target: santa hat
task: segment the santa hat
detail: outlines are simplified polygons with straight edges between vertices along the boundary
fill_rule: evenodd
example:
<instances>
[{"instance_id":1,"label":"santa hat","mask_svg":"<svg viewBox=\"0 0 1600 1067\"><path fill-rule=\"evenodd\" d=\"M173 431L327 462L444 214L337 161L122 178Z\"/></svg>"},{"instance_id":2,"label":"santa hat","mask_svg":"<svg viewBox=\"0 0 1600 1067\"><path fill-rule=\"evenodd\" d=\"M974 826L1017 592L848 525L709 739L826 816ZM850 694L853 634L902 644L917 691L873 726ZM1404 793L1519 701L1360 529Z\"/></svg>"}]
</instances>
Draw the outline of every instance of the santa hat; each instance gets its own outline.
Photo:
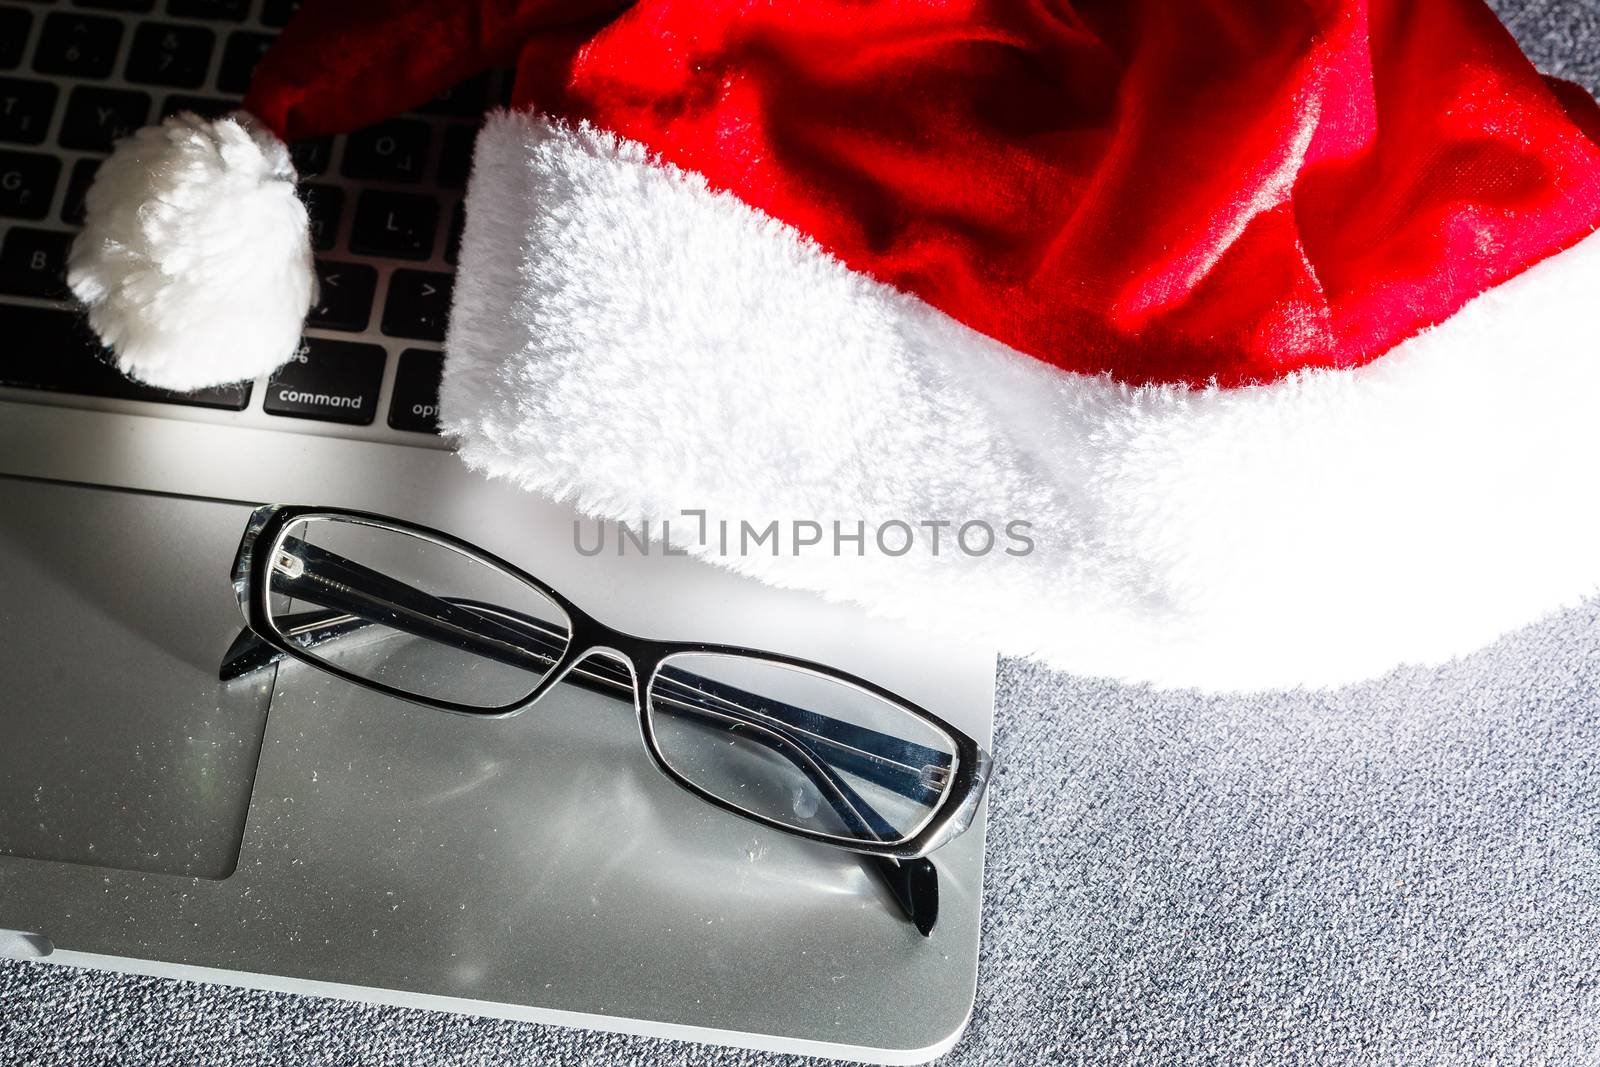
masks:
<instances>
[{"instance_id":1,"label":"santa hat","mask_svg":"<svg viewBox=\"0 0 1600 1067\"><path fill-rule=\"evenodd\" d=\"M1096 675L1223 688L1336 683L1473 649L1600 586L1600 509L1592 484L1600 450L1600 341L1593 328L1600 275L1600 113L1585 94L1541 79L1480 0L991 4L970 0L647 0L634 4L499 0L309 0L258 69L243 116L210 123L181 118L134 136L102 168L70 279L129 374L184 387L267 371L292 352L314 277L284 140L349 130L407 109L486 66L515 62L513 100L479 134L441 393L444 422L468 464L615 519L670 521L675 541L736 568ZM779 550L728 551L717 530L780 523Z\"/></svg>"}]
</instances>

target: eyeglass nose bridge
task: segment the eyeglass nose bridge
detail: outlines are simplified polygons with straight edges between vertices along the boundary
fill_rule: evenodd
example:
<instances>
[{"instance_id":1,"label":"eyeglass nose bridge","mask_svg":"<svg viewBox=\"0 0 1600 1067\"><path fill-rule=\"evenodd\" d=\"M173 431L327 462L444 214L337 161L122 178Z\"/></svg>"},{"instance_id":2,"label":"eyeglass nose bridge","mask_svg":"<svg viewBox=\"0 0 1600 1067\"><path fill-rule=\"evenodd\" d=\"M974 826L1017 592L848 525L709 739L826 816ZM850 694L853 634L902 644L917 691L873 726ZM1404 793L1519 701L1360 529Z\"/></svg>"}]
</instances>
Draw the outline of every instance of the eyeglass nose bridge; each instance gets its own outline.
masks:
<instances>
[{"instance_id":1,"label":"eyeglass nose bridge","mask_svg":"<svg viewBox=\"0 0 1600 1067\"><path fill-rule=\"evenodd\" d=\"M642 706L643 686L652 675L665 655L654 643L613 629L569 608L570 636L566 649L517 710L525 710L539 702L546 694L563 682L572 671L593 656L603 656L614 660L627 668L632 684L636 711Z\"/></svg>"}]
</instances>

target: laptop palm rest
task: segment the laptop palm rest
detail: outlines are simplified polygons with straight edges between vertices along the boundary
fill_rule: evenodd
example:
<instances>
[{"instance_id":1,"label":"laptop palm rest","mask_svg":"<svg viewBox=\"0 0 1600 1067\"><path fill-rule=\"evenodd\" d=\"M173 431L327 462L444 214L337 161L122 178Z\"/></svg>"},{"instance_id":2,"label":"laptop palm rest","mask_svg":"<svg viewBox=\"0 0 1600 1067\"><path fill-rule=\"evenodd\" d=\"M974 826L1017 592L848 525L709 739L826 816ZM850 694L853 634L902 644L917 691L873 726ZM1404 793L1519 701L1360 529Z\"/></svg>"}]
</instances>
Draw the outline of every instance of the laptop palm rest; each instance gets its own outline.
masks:
<instances>
[{"instance_id":1,"label":"laptop palm rest","mask_svg":"<svg viewBox=\"0 0 1600 1067\"><path fill-rule=\"evenodd\" d=\"M145 961L138 969L392 1002L592 1025L628 1018L637 1032L793 1036L803 1049L878 1056L885 1045L918 1060L950 1041L966 1019L973 976L981 829L940 852L941 893L950 903L933 938L922 938L856 856L780 835L717 810L673 785L648 763L631 706L568 686L514 718L482 720L413 707L294 663L224 684L215 670L242 622L226 578L247 506L0 478L0 635L9 699L0 747L0 854L0 926L41 938L63 962Z\"/></svg>"},{"instance_id":2,"label":"laptop palm rest","mask_svg":"<svg viewBox=\"0 0 1600 1067\"><path fill-rule=\"evenodd\" d=\"M261 684L219 692L215 667L241 617L222 580L248 508L0 478L0 640L6 642L4 744L0 744L0 853L158 873L220 878L231 873L237 860L271 692Z\"/></svg>"}]
</instances>

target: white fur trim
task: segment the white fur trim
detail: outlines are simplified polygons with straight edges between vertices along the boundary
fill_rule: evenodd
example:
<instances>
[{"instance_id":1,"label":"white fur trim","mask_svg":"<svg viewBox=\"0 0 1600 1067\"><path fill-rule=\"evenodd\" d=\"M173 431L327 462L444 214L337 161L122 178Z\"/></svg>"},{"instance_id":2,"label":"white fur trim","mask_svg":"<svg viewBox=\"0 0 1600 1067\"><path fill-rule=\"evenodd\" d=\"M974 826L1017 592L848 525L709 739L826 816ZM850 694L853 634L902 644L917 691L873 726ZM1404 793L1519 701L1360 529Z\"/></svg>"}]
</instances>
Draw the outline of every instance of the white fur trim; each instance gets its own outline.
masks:
<instances>
[{"instance_id":1,"label":"white fur trim","mask_svg":"<svg viewBox=\"0 0 1600 1067\"><path fill-rule=\"evenodd\" d=\"M316 289L306 212L295 192L295 174L286 146L243 115L209 121L186 112L139 131L120 143L100 167L86 198L87 224L72 246L68 278L71 289L88 308L90 324L114 351L124 373L149 384L180 390L256 378L284 363L295 350Z\"/></svg>"},{"instance_id":2,"label":"white fur trim","mask_svg":"<svg viewBox=\"0 0 1600 1067\"><path fill-rule=\"evenodd\" d=\"M1451 319L1358 371L1304 373L1271 385L1237 389L1132 388L1055 369L972 332L923 303L850 271L791 230L610 135L502 114L479 137L442 396L444 422L469 465L615 519L674 518L686 507L733 520L1031 519L1038 549L1027 557L780 555L731 556L724 563L781 585L811 588L920 625L954 629L1074 672L1221 689L1337 684L1406 662L1432 663L1473 648L1600 587L1599 357L1593 324L1600 241L1595 236L1476 300Z\"/></svg>"}]
</instances>

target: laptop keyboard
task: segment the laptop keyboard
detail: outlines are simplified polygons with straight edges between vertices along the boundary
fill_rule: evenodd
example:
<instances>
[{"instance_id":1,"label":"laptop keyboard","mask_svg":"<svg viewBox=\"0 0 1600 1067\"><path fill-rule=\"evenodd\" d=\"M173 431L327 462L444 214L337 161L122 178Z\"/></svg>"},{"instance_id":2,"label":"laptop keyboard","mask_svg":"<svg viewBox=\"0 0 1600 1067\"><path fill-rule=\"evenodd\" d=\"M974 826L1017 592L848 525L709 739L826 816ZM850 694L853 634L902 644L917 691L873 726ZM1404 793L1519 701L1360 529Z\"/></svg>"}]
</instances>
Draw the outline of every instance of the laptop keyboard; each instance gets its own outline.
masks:
<instances>
[{"instance_id":1,"label":"laptop keyboard","mask_svg":"<svg viewBox=\"0 0 1600 1067\"><path fill-rule=\"evenodd\" d=\"M36 398L68 403L87 397L136 402L140 413L216 419L226 414L253 425L368 436L413 443L434 443L441 357L475 132L484 111L500 102L505 79L497 73L477 77L411 113L343 137L310 139L291 145L311 223L321 291L296 357L269 379L180 395L128 381L116 370L73 307L63 279L71 241L84 220L83 198L100 161L119 138L163 116L188 109L212 117L237 108L259 59L295 10L296 0L0 0L0 398Z\"/></svg>"}]
</instances>

